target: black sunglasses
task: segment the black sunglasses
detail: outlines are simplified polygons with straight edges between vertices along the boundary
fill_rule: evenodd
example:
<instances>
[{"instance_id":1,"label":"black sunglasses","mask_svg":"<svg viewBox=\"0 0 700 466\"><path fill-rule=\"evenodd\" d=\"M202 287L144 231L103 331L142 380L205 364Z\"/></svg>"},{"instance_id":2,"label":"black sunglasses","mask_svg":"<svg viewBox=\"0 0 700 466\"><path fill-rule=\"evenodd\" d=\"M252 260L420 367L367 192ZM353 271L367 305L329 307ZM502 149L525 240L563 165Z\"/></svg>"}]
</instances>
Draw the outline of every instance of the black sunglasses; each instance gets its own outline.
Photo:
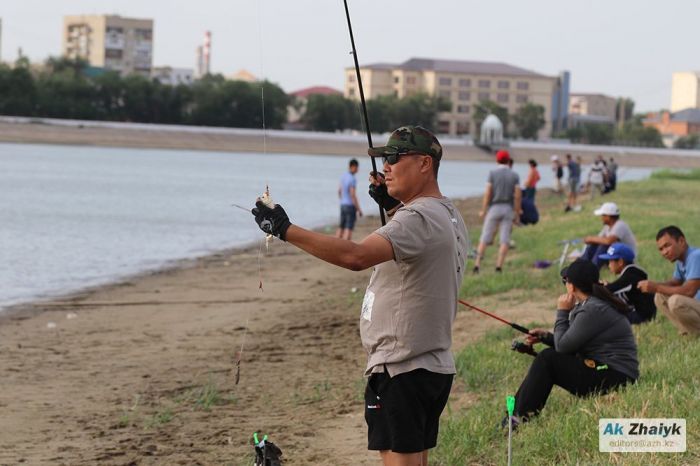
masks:
<instances>
[{"instance_id":1,"label":"black sunglasses","mask_svg":"<svg viewBox=\"0 0 700 466\"><path fill-rule=\"evenodd\" d=\"M405 151L403 152L398 152L394 154L390 154L388 155L382 156L383 163L387 163L391 165L398 163L400 157L408 155L429 155L423 153L411 151Z\"/></svg>"}]
</instances>

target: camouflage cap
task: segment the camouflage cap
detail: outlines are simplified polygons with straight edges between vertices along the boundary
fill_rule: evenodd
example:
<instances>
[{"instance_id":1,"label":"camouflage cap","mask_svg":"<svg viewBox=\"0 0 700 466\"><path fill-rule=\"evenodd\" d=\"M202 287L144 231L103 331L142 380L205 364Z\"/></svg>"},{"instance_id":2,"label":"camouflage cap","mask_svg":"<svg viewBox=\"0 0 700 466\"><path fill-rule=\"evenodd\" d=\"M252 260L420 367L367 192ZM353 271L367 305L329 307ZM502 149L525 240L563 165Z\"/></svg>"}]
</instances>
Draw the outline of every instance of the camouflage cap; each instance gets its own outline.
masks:
<instances>
[{"instance_id":1,"label":"camouflage cap","mask_svg":"<svg viewBox=\"0 0 700 466\"><path fill-rule=\"evenodd\" d=\"M379 157L406 152L417 152L425 154L440 160L442 156L442 148L436 137L428 130L420 126L402 126L394 131L391 135L386 145L368 149L368 154L373 157Z\"/></svg>"}]
</instances>

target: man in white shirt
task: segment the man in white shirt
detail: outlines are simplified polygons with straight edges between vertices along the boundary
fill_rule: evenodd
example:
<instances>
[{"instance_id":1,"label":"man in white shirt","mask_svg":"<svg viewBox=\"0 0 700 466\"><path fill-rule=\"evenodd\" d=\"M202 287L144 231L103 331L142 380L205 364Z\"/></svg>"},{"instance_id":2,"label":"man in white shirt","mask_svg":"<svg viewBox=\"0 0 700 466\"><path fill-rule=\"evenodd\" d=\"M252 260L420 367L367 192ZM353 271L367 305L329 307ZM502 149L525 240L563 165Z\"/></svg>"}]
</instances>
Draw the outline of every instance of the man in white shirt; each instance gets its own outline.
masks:
<instances>
[{"instance_id":1,"label":"man in white shirt","mask_svg":"<svg viewBox=\"0 0 700 466\"><path fill-rule=\"evenodd\" d=\"M600 216L604 226L597 236L588 236L584 237L584 243L588 245L581 258L589 260L599 267L605 266L606 261L598 257L606 252L608 247L614 243L619 242L629 246L636 255L636 239L631 229L627 223L620 219L620 209L614 202L607 202L594 212L595 216Z\"/></svg>"},{"instance_id":2,"label":"man in white shirt","mask_svg":"<svg viewBox=\"0 0 700 466\"><path fill-rule=\"evenodd\" d=\"M605 191L605 182L607 178L607 168L604 161L600 155L595 161L589 172L588 180L589 188L590 186L591 199L595 198L597 192L602 195Z\"/></svg>"}]
</instances>

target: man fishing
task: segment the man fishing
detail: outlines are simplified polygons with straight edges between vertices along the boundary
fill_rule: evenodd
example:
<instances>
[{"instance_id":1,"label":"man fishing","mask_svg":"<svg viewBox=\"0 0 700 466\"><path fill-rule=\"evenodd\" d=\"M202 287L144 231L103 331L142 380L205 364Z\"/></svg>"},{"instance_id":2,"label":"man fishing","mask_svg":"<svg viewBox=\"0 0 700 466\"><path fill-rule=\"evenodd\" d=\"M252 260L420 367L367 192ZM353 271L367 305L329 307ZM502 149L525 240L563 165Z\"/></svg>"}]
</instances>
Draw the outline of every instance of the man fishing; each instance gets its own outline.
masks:
<instances>
[{"instance_id":1,"label":"man fishing","mask_svg":"<svg viewBox=\"0 0 700 466\"><path fill-rule=\"evenodd\" d=\"M392 133L386 146L368 149L370 157L382 157L384 174L372 172L370 194L390 218L389 222L358 243L313 232L292 224L281 206L268 207L258 201L252 212L260 228L331 264L357 271L375 267L363 300L360 321L361 340L369 356L365 373L368 378L365 394L365 417L368 427L368 449L379 451L385 466L427 466L428 450L436 446L440 415L447 401L456 369L451 349L451 332L464 271L467 247L467 232L462 217L450 200L441 194L437 180L442 148L436 137L428 130L419 126L403 126Z\"/></svg>"}]
</instances>

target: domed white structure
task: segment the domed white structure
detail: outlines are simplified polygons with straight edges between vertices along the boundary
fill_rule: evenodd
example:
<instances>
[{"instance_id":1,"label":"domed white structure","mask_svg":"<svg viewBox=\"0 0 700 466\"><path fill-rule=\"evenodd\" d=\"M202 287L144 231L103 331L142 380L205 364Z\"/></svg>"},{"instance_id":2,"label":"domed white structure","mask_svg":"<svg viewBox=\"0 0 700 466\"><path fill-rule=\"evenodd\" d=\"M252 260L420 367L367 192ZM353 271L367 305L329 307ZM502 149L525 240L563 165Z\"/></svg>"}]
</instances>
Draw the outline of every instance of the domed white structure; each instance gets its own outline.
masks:
<instances>
[{"instance_id":1,"label":"domed white structure","mask_svg":"<svg viewBox=\"0 0 700 466\"><path fill-rule=\"evenodd\" d=\"M503 124L497 116L493 114L489 114L484 120L481 126L480 144L487 145L499 144L503 142Z\"/></svg>"}]
</instances>

